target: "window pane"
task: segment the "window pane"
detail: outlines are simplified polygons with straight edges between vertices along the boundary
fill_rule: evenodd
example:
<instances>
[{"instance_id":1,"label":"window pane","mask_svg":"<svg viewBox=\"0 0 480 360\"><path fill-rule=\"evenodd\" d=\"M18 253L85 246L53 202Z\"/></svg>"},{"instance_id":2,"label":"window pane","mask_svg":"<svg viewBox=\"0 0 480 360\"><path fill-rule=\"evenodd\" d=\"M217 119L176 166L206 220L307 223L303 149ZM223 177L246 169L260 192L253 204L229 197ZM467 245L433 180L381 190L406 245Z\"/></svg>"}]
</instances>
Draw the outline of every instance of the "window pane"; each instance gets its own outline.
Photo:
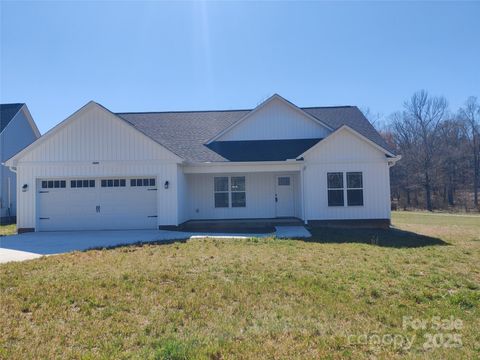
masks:
<instances>
[{"instance_id":1,"label":"window pane","mask_svg":"<svg viewBox=\"0 0 480 360\"><path fill-rule=\"evenodd\" d=\"M58 181L54 181L54 186L55 188L59 188L60 186L60 181L56 180Z\"/></svg>"},{"instance_id":2,"label":"window pane","mask_svg":"<svg viewBox=\"0 0 480 360\"><path fill-rule=\"evenodd\" d=\"M338 188L343 188L343 173L339 172L335 172L337 173L329 173L327 174L328 188L333 188L331 189Z\"/></svg>"},{"instance_id":3,"label":"window pane","mask_svg":"<svg viewBox=\"0 0 480 360\"><path fill-rule=\"evenodd\" d=\"M363 190L347 190L347 201L349 206L362 206L363 204Z\"/></svg>"},{"instance_id":4,"label":"window pane","mask_svg":"<svg viewBox=\"0 0 480 360\"><path fill-rule=\"evenodd\" d=\"M290 184L290 177L279 177L278 180L278 185L281 186L289 186Z\"/></svg>"},{"instance_id":5,"label":"window pane","mask_svg":"<svg viewBox=\"0 0 480 360\"><path fill-rule=\"evenodd\" d=\"M120 179L120 185L121 187L125 187L126 185L126 179Z\"/></svg>"},{"instance_id":6,"label":"window pane","mask_svg":"<svg viewBox=\"0 0 480 360\"><path fill-rule=\"evenodd\" d=\"M101 180L101 187L106 187L107 185L107 181L105 180Z\"/></svg>"},{"instance_id":7,"label":"window pane","mask_svg":"<svg viewBox=\"0 0 480 360\"><path fill-rule=\"evenodd\" d=\"M360 172L348 172L347 175L347 187L350 188L361 188L363 187L362 180L362 173Z\"/></svg>"},{"instance_id":8,"label":"window pane","mask_svg":"<svg viewBox=\"0 0 480 360\"><path fill-rule=\"evenodd\" d=\"M71 180L71 188L76 188L76 181L75 180Z\"/></svg>"},{"instance_id":9,"label":"window pane","mask_svg":"<svg viewBox=\"0 0 480 360\"><path fill-rule=\"evenodd\" d=\"M85 188L89 186L89 181L87 180L82 180L83 184L84 189Z\"/></svg>"},{"instance_id":10,"label":"window pane","mask_svg":"<svg viewBox=\"0 0 480 360\"><path fill-rule=\"evenodd\" d=\"M48 185L47 181L42 181L42 188L47 188L48 186Z\"/></svg>"},{"instance_id":11,"label":"window pane","mask_svg":"<svg viewBox=\"0 0 480 360\"><path fill-rule=\"evenodd\" d=\"M83 186L83 181L81 180L77 180L77 186L78 188L82 188Z\"/></svg>"},{"instance_id":12,"label":"window pane","mask_svg":"<svg viewBox=\"0 0 480 360\"><path fill-rule=\"evenodd\" d=\"M217 208L221 208L228 207L228 193L215 193L215 207Z\"/></svg>"},{"instance_id":13,"label":"window pane","mask_svg":"<svg viewBox=\"0 0 480 360\"><path fill-rule=\"evenodd\" d=\"M228 177L215 177L214 180L214 190L217 191L228 191Z\"/></svg>"},{"instance_id":14,"label":"window pane","mask_svg":"<svg viewBox=\"0 0 480 360\"><path fill-rule=\"evenodd\" d=\"M234 191L245 191L245 177L231 177L231 190Z\"/></svg>"},{"instance_id":15,"label":"window pane","mask_svg":"<svg viewBox=\"0 0 480 360\"><path fill-rule=\"evenodd\" d=\"M108 181L107 179L107 186L109 187L113 187L113 179L109 179Z\"/></svg>"},{"instance_id":16,"label":"window pane","mask_svg":"<svg viewBox=\"0 0 480 360\"><path fill-rule=\"evenodd\" d=\"M149 179L149 185L151 186L155 186L155 179Z\"/></svg>"},{"instance_id":17,"label":"window pane","mask_svg":"<svg viewBox=\"0 0 480 360\"><path fill-rule=\"evenodd\" d=\"M130 185L131 187L135 187L136 185L136 179L131 179L130 181Z\"/></svg>"},{"instance_id":18,"label":"window pane","mask_svg":"<svg viewBox=\"0 0 480 360\"><path fill-rule=\"evenodd\" d=\"M48 181L48 188L53 188L53 183L55 182L51 181Z\"/></svg>"},{"instance_id":19,"label":"window pane","mask_svg":"<svg viewBox=\"0 0 480 360\"><path fill-rule=\"evenodd\" d=\"M60 187L62 188L66 188L66 182L67 181L63 180L61 181L60 182Z\"/></svg>"},{"instance_id":20,"label":"window pane","mask_svg":"<svg viewBox=\"0 0 480 360\"><path fill-rule=\"evenodd\" d=\"M95 180L90 180L89 183L90 188L91 187L95 187Z\"/></svg>"},{"instance_id":21,"label":"window pane","mask_svg":"<svg viewBox=\"0 0 480 360\"><path fill-rule=\"evenodd\" d=\"M244 192L232 192L232 207L245 207L246 205L246 193Z\"/></svg>"},{"instance_id":22,"label":"window pane","mask_svg":"<svg viewBox=\"0 0 480 360\"><path fill-rule=\"evenodd\" d=\"M328 206L343 206L344 204L344 194L343 190L328 190Z\"/></svg>"},{"instance_id":23,"label":"window pane","mask_svg":"<svg viewBox=\"0 0 480 360\"><path fill-rule=\"evenodd\" d=\"M114 187L119 187L120 183L119 179L115 179L114 182Z\"/></svg>"},{"instance_id":24,"label":"window pane","mask_svg":"<svg viewBox=\"0 0 480 360\"><path fill-rule=\"evenodd\" d=\"M149 184L149 179L143 179L143 186L148 186Z\"/></svg>"}]
</instances>

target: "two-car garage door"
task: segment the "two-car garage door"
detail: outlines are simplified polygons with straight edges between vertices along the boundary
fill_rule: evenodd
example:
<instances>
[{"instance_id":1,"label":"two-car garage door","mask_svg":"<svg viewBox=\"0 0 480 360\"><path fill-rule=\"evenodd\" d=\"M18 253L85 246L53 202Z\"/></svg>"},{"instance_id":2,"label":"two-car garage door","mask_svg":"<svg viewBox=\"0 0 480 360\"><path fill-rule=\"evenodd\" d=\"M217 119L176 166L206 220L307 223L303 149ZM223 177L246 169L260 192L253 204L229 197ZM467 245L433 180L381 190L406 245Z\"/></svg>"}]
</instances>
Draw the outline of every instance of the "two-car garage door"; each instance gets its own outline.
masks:
<instances>
[{"instance_id":1,"label":"two-car garage door","mask_svg":"<svg viewBox=\"0 0 480 360\"><path fill-rule=\"evenodd\" d=\"M124 229L155 229L157 225L157 190L155 178L125 178L86 178L64 179L42 179L38 181L37 187L38 205L37 209L38 225L38 230L42 231L63 230L101 230Z\"/></svg>"}]
</instances>

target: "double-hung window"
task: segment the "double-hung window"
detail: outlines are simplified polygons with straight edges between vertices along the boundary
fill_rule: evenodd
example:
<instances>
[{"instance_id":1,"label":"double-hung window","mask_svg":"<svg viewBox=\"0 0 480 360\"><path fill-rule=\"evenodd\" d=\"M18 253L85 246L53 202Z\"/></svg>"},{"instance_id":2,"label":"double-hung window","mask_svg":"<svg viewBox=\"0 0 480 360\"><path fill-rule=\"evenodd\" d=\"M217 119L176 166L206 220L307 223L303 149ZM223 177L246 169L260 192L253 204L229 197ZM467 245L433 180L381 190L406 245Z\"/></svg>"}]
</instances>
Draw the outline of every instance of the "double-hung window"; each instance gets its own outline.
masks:
<instances>
[{"instance_id":1,"label":"double-hung window","mask_svg":"<svg viewBox=\"0 0 480 360\"><path fill-rule=\"evenodd\" d=\"M214 203L216 208L241 207L246 207L246 195L245 176L234 176L232 177L224 176L221 177L214 177Z\"/></svg>"},{"instance_id":2,"label":"double-hung window","mask_svg":"<svg viewBox=\"0 0 480 360\"><path fill-rule=\"evenodd\" d=\"M328 206L345 206L345 196L347 200L347 206L364 206L363 197L363 176L362 172L331 172L333 173L327 173L327 176Z\"/></svg>"},{"instance_id":3,"label":"double-hung window","mask_svg":"<svg viewBox=\"0 0 480 360\"><path fill-rule=\"evenodd\" d=\"M347 202L348 206L363 206L363 180L361 172L346 172L347 184Z\"/></svg>"},{"instance_id":4,"label":"double-hung window","mask_svg":"<svg viewBox=\"0 0 480 360\"><path fill-rule=\"evenodd\" d=\"M344 206L344 193L343 172L333 172L331 173L327 173L328 200L328 206Z\"/></svg>"}]
</instances>

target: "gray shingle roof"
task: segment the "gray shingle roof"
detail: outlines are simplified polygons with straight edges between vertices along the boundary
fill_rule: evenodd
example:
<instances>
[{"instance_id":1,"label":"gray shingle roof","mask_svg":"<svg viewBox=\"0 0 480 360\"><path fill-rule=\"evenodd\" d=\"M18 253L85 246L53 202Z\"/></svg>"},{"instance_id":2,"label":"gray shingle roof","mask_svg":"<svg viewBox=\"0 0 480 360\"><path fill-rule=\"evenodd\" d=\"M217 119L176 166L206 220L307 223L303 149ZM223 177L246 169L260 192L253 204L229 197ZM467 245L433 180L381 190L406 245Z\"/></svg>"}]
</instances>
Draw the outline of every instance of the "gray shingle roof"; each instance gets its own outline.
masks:
<instances>
[{"instance_id":1,"label":"gray shingle roof","mask_svg":"<svg viewBox=\"0 0 480 360\"><path fill-rule=\"evenodd\" d=\"M232 161L206 146L207 141L245 116L250 110L231 110L227 111L202 111L168 112L126 113L115 113L136 128L177 155L188 161L195 162L205 162ZM387 150L391 151L383 139L368 121L356 106L342 106L340 107L319 107L301 108L306 112L335 130L344 125L348 126Z\"/></svg>"},{"instance_id":2,"label":"gray shingle roof","mask_svg":"<svg viewBox=\"0 0 480 360\"><path fill-rule=\"evenodd\" d=\"M15 103L13 104L0 104L0 134L17 113L24 104L22 103Z\"/></svg>"}]
</instances>

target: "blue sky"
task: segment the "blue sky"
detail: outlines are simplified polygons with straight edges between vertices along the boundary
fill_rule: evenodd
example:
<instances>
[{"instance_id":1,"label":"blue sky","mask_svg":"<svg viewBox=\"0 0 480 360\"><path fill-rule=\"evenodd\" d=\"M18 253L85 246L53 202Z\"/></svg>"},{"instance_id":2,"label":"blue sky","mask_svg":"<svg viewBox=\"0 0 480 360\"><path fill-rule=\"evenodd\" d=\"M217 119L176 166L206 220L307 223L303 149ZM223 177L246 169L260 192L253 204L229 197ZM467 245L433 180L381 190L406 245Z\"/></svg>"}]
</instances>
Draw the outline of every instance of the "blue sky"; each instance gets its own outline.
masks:
<instances>
[{"instance_id":1,"label":"blue sky","mask_svg":"<svg viewBox=\"0 0 480 360\"><path fill-rule=\"evenodd\" d=\"M0 40L0 102L26 102L42 133L58 123L90 100L95 100L115 112L251 108L275 92L300 106L355 105L386 115L401 108L403 102L415 91L423 88L435 95L445 95L453 111L471 95L480 95L480 2L369 3L283 2L195 2L191 3L139 2L1 2Z\"/></svg>"}]
</instances>

